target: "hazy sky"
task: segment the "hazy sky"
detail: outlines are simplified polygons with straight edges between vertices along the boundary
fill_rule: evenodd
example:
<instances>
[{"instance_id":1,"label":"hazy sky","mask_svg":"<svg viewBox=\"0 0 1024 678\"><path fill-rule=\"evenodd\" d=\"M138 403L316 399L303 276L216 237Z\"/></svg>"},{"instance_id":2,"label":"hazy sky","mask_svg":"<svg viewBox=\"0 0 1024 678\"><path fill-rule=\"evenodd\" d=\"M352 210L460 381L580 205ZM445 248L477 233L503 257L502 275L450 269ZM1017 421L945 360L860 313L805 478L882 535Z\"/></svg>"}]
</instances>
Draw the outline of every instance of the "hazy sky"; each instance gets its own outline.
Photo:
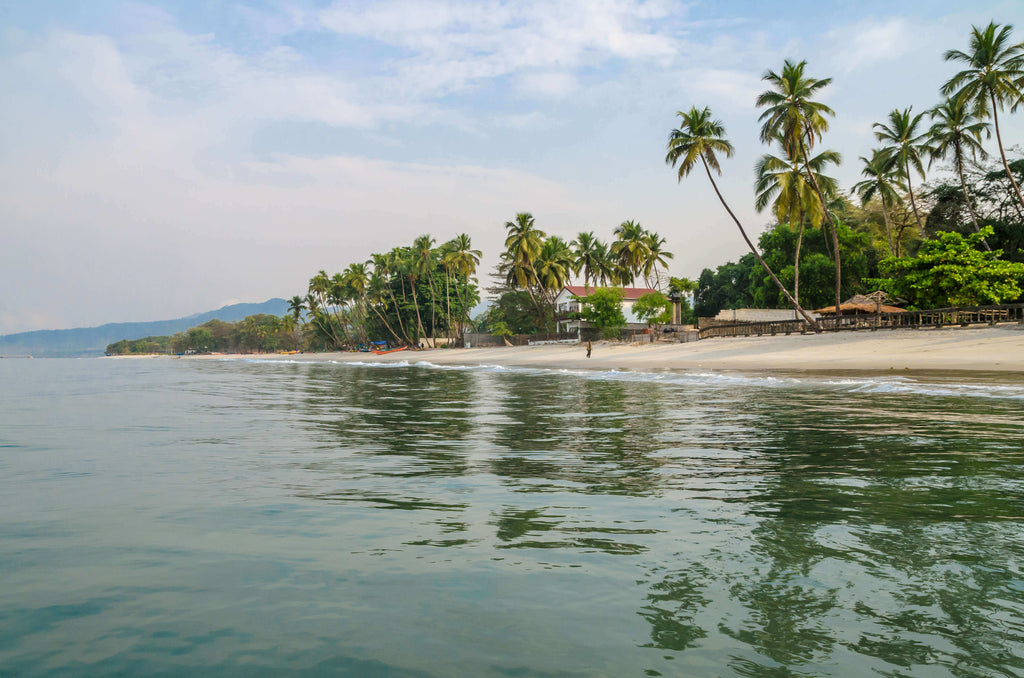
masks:
<instances>
[{"instance_id":1,"label":"hazy sky","mask_svg":"<svg viewBox=\"0 0 1024 678\"><path fill-rule=\"evenodd\" d=\"M465 231L485 254L484 274L493 267L504 236L503 224L520 211L531 211L543 230L568 238L589 229L608 239L618 223L631 218L667 237L675 275L692 276L743 254L743 243L701 175L681 183L664 163L665 143L678 109L708 105L726 126L738 154L724 164L723 190L745 224L756 234L769 219L753 212L752 169L759 152L756 97L765 68L780 68L784 58L808 59L810 76L835 78L823 97L838 113L824 144L845 156L838 175L845 189L858 179L859 162L875 144L870 127L895 107L930 108L953 69L940 58L946 48L965 48L971 23L1018 23L1017 39L1024 40L1024 4L1018 1L696 2L591 0L587 2L307 2L275 1L65 2L0 0L0 333L176 317L230 303L304 294L309 277L321 268L331 273L428 232L441 241ZM1024 142L1024 113L1007 119L1006 143Z\"/></svg>"}]
</instances>

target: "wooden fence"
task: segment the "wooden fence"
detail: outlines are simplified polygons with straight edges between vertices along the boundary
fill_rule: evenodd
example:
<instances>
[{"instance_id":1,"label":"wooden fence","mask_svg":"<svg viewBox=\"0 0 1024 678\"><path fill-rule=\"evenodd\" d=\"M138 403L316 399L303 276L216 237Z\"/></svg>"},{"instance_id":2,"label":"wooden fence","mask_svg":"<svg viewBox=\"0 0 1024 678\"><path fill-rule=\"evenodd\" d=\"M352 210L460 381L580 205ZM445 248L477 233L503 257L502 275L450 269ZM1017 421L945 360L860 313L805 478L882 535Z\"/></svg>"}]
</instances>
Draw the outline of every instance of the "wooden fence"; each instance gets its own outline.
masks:
<instances>
[{"instance_id":1,"label":"wooden fence","mask_svg":"<svg viewBox=\"0 0 1024 678\"><path fill-rule=\"evenodd\" d=\"M998 323L1013 322L1024 323L1024 303L994 306L956 307L903 312L831 316L820 317L818 321L821 331L847 331L909 328L916 329L930 327L967 326L974 324L994 325ZM716 337L753 336L804 333L812 331L803 319L789 321L719 324L703 327L699 331L699 339Z\"/></svg>"}]
</instances>

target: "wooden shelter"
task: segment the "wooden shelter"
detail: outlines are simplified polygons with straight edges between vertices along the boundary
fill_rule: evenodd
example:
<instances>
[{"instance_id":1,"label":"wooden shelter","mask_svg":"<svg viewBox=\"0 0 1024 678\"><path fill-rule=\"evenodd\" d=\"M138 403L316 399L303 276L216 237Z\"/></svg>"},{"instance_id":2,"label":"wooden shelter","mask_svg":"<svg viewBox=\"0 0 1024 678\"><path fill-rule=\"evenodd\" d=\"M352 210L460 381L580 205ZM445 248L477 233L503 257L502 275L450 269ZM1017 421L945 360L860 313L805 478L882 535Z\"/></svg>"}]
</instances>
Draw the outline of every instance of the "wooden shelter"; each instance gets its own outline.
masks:
<instances>
[{"instance_id":1,"label":"wooden shelter","mask_svg":"<svg viewBox=\"0 0 1024 678\"><path fill-rule=\"evenodd\" d=\"M896 301L888 296L885 292L876 291L866 295L855 295L840 304L841 313L845 315L865 315L883 313L902 313L906 310L896 306L888 305L884 302ZM835 306L831 305L814 311L814 313L824 315L835 314Z\"/></svg>"}]
</instances>

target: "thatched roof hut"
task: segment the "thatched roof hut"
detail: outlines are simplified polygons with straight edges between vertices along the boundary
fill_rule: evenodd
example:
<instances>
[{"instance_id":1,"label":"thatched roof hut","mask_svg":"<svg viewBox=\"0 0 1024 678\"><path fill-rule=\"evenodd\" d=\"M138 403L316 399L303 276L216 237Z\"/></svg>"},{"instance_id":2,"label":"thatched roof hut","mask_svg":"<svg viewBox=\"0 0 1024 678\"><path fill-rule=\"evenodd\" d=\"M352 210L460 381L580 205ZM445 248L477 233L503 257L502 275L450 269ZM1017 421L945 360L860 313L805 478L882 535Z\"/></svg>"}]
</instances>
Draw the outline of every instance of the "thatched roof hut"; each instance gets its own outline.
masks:
<instances>
[{"instance_id":1,"label":"thatched roof hut","mask_svg":"<svg viewBox=\"0 0 1024 678\"><path fill-rule=\"evenodd\" d=\"M855 295L840 304L841 313L850 315L863 314L890 313L901 313L905 310L895 306L887 305L883 302L892 300L883 292L874 292L869 295ZM832 305L813 311L818 314L835 314L835 306Z\"/></svg>"}]
</instances>

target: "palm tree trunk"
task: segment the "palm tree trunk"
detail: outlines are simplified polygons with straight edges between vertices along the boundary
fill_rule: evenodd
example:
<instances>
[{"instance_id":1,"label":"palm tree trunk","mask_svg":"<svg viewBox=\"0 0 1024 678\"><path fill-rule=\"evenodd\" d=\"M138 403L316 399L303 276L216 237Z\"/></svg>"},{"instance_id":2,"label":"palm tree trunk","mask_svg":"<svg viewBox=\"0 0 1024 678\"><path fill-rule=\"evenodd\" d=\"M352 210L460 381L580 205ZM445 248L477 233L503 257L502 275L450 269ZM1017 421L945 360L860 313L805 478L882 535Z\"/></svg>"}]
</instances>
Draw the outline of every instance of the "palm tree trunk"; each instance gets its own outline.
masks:
<instances>
[{"instance_id":1,"label":"palm tree trunk","mask_svg":"<svg viewBox=\"0 0 1024 678\"><path fill-rule=\"evenodd\" d=\"M910 176L909 163L909 159L905 159L905 175L907 179L907 185L913 211L919 229L923 234L923 228L919 214L917 209Z\"/></svg>"},{"instance_id":2,"label":"palm tree trunk","mask_svg":"<svg viewBox=\"0 0 1024 678\"><path fill-rule=\"evenodd\" d=\"M1011 171L1006 158L1001 137L998 121L997 105L995 100L994 93L990 93L990 97L993 108L994 125L996 133L998 145L1002 161L1008 177L1022 206L1024 206L1024 196L1022 196L1021 191Z\"/></svg>"},{"instance_id":3,"label":"palm tree trunk","mask_svg":"<svg viewBox=\"0 0 1024 678\"><path fill-rule=\"evenodd\" d=\"M892 256L896 256L896 252L894 248L893 241L888 213L884 198L882 201L882 210L886 231L889 249Z\"/></svg>"},{"instance_id":4,"label":"palm tree trunk","mask_svg":"<svg viewBox=\"0 0 1024 678\"><path fill-rule=\"evenodd\" d=\"M980 229L967 187L963 171L962 160L960 153L959 144L956 147L956 163L966 204L970 213L974 229L976 233L980 233ZM982 239L982 243L986 251L991 251L991 248L985 239Z\"/></svg>"},{"instance_id":5,"label":"palm tree trunk","mask_svg":"<svg viewBox=\"0 0 1024 678\"><path fill-rule=\"evenodd\" d=\"M809 152L804 142L804 138L800 135L800 144L805 168L813 188L821 203L824 215L832 231L835 268L835 314L837 318L841 315L841 260L837 228L832 218L815 176L809 165Z\"/></svg>"},{"instance_id":6,"label":"palm tree trunk","mask_svg":"<svg viewBox=\"0 0 1024 678\"><path fill-rule=\"evenodd\" d=\"M804 221L802 215L801 217L800 228L798 233L798 237L796 246L794 266L794 300L799 304L799 265L803 234L804 234Z\"/></svg>"},{"instance_id":7,"label":"palm tree trunk","mask_svg":"<svg viewBox=\"0 0 1024 678\"><path fill-rule=\"evenodd\" d=\"M794 308L809 324L816 333L821 331L817 321L806 312L792 296L763 259L750 239L720 192L714 180L706 161L702 154L701 159L713 188L720 201L738 228L744 240L761 265Z\"/></svg>"}]
</instances>

